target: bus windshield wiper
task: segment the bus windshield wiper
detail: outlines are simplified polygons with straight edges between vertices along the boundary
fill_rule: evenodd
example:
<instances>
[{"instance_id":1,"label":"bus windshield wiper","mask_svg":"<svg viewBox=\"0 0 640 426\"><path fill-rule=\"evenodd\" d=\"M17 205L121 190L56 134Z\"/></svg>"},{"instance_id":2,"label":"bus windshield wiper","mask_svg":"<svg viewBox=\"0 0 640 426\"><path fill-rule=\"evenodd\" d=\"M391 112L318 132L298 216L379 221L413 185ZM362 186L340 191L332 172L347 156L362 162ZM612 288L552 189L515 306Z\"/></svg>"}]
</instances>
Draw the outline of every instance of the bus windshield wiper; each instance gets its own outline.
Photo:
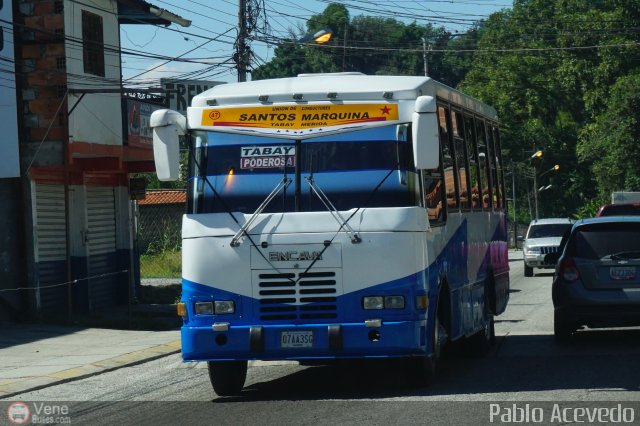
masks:
<instances>
[{"instance_id":1,"label":"bus windshield wiper","mask_svg":"<svg viewBox=\"0 0 640 426\"><path fill-rule=\"evenodd\" d=\"M242 237L247 231L253 222L257 217L279 193L289 185L293 180L285 176L259 206L256 210L235 235L232 239L230 244L232 247L236 247L240 245L240 241Z\"/></svg>"},{"instance_id":2,"label":"bus windshield wiper","mask_svg":"<svg viewBox=\"0 0 640 426\"><path fill-rule=\"evenodd\" d=\"M354 230L342 216L326 195L315 182L312 176L305 176L305 180L306 180L313 191L331 214L338 223L340 225L340 229L345 228L346 231L350 238L352 243L360 243L361 239Z\"/></svg>"}]
</instances>

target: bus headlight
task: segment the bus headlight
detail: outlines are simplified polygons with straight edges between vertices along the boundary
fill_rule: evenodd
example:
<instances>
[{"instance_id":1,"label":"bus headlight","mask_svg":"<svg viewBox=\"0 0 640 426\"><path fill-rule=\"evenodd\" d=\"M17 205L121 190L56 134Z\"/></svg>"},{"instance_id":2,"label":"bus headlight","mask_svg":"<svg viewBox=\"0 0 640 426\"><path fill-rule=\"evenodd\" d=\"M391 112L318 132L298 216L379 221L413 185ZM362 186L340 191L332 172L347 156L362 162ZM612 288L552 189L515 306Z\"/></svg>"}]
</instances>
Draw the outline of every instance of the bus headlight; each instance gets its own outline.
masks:
<instances>
[{"instance_id":1,"label":"bus headlight","mask_svg":"<svg viewBox=\"0 0 640 426\"><path fill-rule=\"evenodd\" d=\"M363 307L365 310L388 309L404 309L405 305L405 300L404 296L400 295L392 295L390 296L369 296L363 297Z\"/></svg>"},{"instance_id":2,"label":"bus headlight","mask_svg":"<svg viewBox=\"0 0 640 426\"><path fill-rule=\"evenodd\" d=\"M235 313L235 305L234 301L215 301L215 314L231 314Z\"/></svg>"},{"instance_id":3,"label":"bus headlight","mask_svg":"<svg viewBox=\"0 0 640 426\"><path fill-rule=\"evenodd\" d=\"M382 309L384 308L384 301L383 297L379 296L371 296L367 297L363 297L363 307L365 310Z\"/></svg>"},{"instance_id":4,"label":"bus headlight","mask_svg":"<svg viewBox=\"0 0 640 426\"><path fill-rule=\"evenodd\" d=\"M404 309L405 305L405 300L403 296L385 296L384 301L384 307L387 309Z\"/></svg>"},{"instance_id":5,"label":"bus headlight","mask_svg":"<svg viewBox=\"0 0 640 426\"><path fill-rule=\"evenodd\" d=\"M211 302L196 302L195 305L195 314L198 315L212 315L213 313L213 303Z\"/></svg>"}]
</instances>

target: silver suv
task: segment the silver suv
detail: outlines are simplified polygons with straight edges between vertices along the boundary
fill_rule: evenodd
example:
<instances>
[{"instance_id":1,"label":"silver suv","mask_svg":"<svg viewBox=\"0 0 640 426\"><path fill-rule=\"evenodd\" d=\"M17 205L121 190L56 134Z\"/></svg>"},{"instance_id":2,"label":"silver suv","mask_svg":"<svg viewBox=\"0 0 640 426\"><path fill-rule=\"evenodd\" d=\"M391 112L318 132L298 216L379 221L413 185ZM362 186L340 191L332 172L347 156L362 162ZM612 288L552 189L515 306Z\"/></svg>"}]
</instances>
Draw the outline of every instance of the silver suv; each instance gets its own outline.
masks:
<instances>
[{"instance_id":1,"label":"silver suv","mask_svg":"<svg viewBox=\"0 0 640 426\"><path fill-rule=\"evenodd\" d=\"M555 265L545 261L545 256L550 253L554 253L558 251L563 236L568 233L573 225L573 220L566 218L549 218L543 219L533 220L530 224L524 240L523 248L524 260L524 276L529 277L533 276L533 268L553 269Z\"/></svg>"}]
</instances>

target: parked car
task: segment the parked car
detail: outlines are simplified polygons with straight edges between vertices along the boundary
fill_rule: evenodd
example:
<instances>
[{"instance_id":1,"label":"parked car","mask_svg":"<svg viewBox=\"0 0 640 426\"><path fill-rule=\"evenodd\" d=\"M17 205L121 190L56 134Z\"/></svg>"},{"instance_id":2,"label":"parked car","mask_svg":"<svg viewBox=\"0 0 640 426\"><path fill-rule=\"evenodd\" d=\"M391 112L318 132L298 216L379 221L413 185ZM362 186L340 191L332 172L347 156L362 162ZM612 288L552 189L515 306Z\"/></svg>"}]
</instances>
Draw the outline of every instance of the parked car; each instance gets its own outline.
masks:
<instances>
[{"instance_id":1,"label":"parked car","mask_svg":"<svg viewBox=\"0 0 640 426\"><path fill-rule=\"evenodd\" d=\"M628 203L606 204L600 207L595 217L608 216L635 215L640 215L640 202L635 203Z\"/></svg>"},{"instance_id":2,"label":"parked car","mask_svg":"<svg viewBox=\"0 0 640 426\"><path fill-rule=\"evenodd\" d=\"M555 339L560 342L567 340L575 331L583 326L591 328L609 327L640 326L640 216L611 216L586 219L576 222L564 243L562 253L549 255L547 261L557 263L552 286L552 296L554 307L554 331Z\"/></svg>"},{"instance_id":3,"label":"parked car","mask_svg":"<svg viewBox=\"0 0 640 426\"><path fill-rule=\"evenodd\" d=\"M532 221L529 226L523 244L524 266L524 276L530 277L534 274L533 268L553 269L556 265L545 261L545 255L557 252L562 238L565 234L569 232L573 224L573 220L566 218L547 218Z\"/></svg>"}]
</instances>

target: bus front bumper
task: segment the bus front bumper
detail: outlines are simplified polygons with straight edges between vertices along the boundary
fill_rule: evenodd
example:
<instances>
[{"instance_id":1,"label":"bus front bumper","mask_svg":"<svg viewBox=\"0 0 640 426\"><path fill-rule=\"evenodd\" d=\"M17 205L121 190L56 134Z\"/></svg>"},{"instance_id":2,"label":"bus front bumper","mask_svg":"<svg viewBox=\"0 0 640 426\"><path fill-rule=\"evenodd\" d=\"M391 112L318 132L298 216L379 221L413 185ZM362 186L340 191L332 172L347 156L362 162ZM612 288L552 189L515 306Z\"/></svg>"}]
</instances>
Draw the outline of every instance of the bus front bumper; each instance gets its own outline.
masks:
<instances>
[{"instance_id":1,"label":"bus front bumper","mask_svg":"<svg viewBox=\"0 0 640 426\"><path fill-rule=\"evenodd\" d=\"M430 344L427 340L427 320L411 321L383 322L379 324L347 323L331 324L239 326L217 327L197 327L183 326L181 330L183 360L188 361L245 360L292 360L371 357L396 357L428 354Z\"/></svg>"}]
</instances>

